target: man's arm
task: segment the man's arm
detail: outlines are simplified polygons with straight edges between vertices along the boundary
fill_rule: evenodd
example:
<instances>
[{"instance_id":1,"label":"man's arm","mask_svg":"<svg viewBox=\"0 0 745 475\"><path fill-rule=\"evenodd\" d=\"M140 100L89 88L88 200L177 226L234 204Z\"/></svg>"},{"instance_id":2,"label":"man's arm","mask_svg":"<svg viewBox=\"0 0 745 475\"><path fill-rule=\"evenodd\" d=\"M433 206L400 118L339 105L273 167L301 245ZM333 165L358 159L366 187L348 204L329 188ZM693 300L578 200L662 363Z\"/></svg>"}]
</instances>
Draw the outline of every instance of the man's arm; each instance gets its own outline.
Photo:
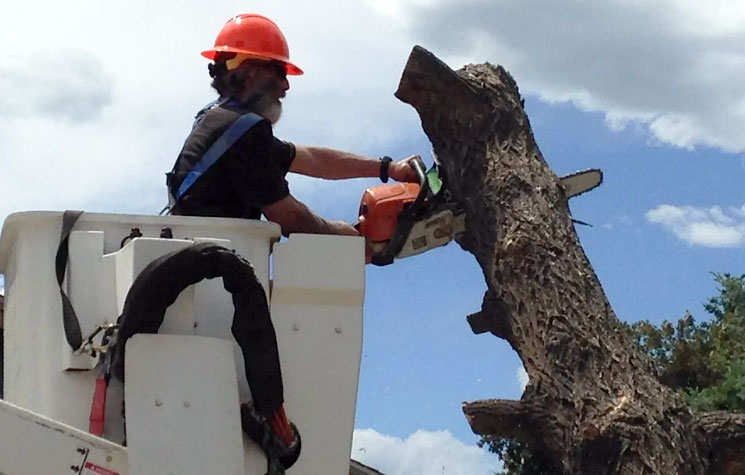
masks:
<instances>
[{"instance_id":1,"label":"man's arm","mask_svg":"<svg viewBox=\"0 0 745 475\"><path fill-rule=\"evenodd\" d=\"M380 173L380 163L378 159L369 158L347 152L320 147L297 145L295 157L289 171L313 177L328 179L339 179L369 177L378 177ZM415 154L404 159L392 162L389 166L389 176L397 181L417 181L418 178L414 169L410 166L409 161L419 157Z\"/></svg>"},{"instance_id":2,"label":"man's arm","mask_svg":"<svg viewBox=\"0 0 745 475\"><path fill-rule=\"evenodd\" d=\"M268 220L278 223L281 227L284 236L294 232L314 234L328 234L351 235L355 236L359 235L356 229L351 225L343 221L332 221L324 219L316 214L304 204L297 200L291 194L275 203L262 207L262 211Z\"/></svg>"}]
</instances>

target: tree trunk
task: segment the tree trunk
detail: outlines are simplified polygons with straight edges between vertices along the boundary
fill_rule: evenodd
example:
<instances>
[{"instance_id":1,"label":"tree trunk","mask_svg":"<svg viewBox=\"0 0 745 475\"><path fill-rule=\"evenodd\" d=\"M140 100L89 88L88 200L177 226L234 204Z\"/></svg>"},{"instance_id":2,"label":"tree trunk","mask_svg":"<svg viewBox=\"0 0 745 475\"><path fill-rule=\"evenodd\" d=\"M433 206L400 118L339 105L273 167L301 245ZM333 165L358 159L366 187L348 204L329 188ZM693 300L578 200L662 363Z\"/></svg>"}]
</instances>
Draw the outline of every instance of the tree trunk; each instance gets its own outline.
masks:
<instances>
[{"instance_id":1,"label":"tree trunk","mask_svg":"<svg viewBox=\"0 0 745 475\"><path fill-rule=\"evenodd\" d=\"M417 109L453 197L466 209L466 231L458 243L475 256L482 269L488 288L480 312L468 318L475 332L486 331L507 340L522 360L530 380L520 401L489 400L463 404L467 419L476 434L521 439L568 474L711 474L744 473L745 417L739 414L694 414L676 394L658 382L652 362L623 331L579 242L562 187L536 145L515 81L505 69L488 64L468 65L455 72L423 48L414 47L395 96Z\"/></svg>"}]
</instances>

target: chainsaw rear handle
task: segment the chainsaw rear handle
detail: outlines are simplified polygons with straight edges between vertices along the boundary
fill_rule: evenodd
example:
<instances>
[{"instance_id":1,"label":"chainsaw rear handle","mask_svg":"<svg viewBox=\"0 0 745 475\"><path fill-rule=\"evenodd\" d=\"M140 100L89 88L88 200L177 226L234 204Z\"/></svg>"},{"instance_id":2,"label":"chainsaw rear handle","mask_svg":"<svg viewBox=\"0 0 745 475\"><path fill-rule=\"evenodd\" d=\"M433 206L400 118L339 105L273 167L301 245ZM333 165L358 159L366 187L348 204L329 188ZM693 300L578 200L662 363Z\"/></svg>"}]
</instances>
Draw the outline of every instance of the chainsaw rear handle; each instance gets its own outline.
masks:
<instances>
[{"instance_id":1,"label":"chainsaw rear handle","mask_svg":"<svg viewBox=\"0 0 745 475\"><path fill-rule=\"evenodd\" d=\"M419 181L420 186L420 190L418 195L415 201L412 205L412 207L421 207L422 203L426 197L428 193L429 189L426 171L425 166L421 158L417 157L409 162L411 167L416 171Z\"/></svg>"},{"instance_id":2,"label":"chainsaw rear handle","mask_svg":"<svg viewBox=\"0 0 745 475\"><path fill-rule=\"evenodd\" d=\"M418 215L422 208L429 193L429 184L424 163L419 157L410 161L410 165L414 168L419 178L420 190L414 202L407 208L398 213L396 231L389 241L385 251L375 256L372 256L371 263L380 266L391 264L396 256L401 250L409 235Z\"/></svg>"}]
</instances>

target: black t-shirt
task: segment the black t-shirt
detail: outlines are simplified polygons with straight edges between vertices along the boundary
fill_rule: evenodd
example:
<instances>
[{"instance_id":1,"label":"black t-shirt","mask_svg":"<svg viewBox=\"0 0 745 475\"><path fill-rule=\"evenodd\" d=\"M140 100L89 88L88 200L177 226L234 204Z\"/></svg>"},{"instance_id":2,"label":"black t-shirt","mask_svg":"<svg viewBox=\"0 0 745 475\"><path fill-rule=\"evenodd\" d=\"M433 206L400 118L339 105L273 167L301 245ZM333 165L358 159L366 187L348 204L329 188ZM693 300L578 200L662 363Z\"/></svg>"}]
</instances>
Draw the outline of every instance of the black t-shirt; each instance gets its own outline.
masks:
<instances>
[{"instance_id":1,"label":"black t-shirt","mask_svg":"<svg viewBox=\"0 0 745 475\"><path fill-rule=\"evenodd\" d=\"M274 138L271 125L267 120L261 120L248 131L214 164L196 181L181 199L173 211L176 215L207 216L257 219L261 218L261 208L289 196L289 188L285 177L295 155L294 144ZM177 160L171 184L171 190L177 190L181 182L208 149L237 118L249 111L223 105L207 110L189 135Z\"/></svg>"}]
</instances>

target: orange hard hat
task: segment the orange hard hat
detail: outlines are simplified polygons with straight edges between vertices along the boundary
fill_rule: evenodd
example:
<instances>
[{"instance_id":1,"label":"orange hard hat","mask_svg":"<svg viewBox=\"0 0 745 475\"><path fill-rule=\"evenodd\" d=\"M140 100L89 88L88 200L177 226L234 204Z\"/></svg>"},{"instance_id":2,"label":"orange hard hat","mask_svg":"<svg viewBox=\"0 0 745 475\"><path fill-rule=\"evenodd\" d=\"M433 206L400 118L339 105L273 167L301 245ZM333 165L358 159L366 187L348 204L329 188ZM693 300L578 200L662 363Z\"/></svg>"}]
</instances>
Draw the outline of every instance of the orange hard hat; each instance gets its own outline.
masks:
<instances>
[{"instance_id":1,"label":"orange hard hat","mask_svg":"<svg viewBox=\"0 0 745 475\"><path fill-rule=\"evenodd\" d=\"M289 61L289 51L285 37L275 23L266 17L256 14L240 14L228 20L219 33L215 41L214 47L201 53L205 57L214 61L219 53L235 53L259 59L280 61L286 65L286 71L288 75L300 75L304 72L295 65Z\"/></svg>"}]
</instances>

